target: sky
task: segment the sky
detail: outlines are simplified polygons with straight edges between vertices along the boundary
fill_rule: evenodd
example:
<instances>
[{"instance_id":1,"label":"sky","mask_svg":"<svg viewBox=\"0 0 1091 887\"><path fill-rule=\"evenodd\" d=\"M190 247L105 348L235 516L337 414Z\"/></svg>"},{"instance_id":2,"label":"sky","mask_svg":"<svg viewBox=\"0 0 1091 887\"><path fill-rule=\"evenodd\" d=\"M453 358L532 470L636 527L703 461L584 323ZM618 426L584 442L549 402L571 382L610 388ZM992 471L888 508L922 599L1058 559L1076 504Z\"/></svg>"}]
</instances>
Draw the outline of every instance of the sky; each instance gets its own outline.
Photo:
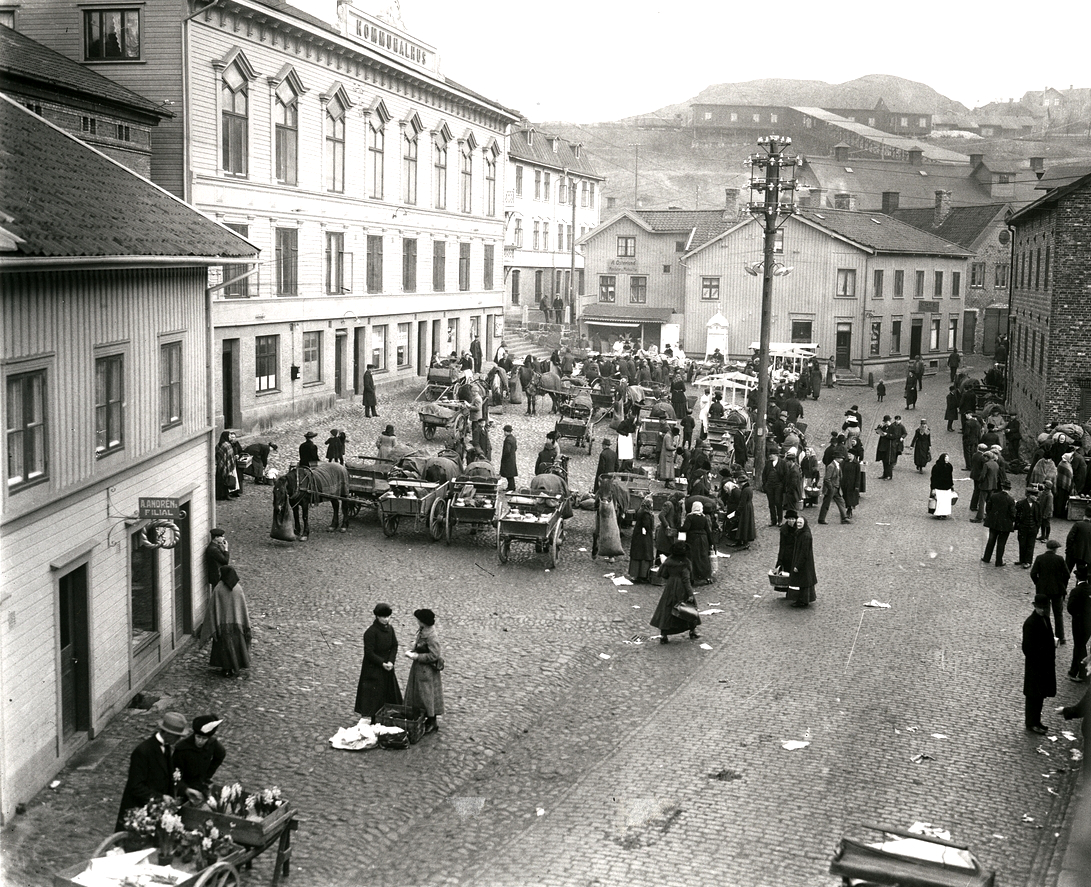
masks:
<instances>
[{"instance_id":1,"label":"sky","mask_svg":"<svg viewBox=\"0 0 1091 887\"><path fill-rule=\"evenodd\" d=\"M1025 3L964 4L931 0L879 3L784 0L763 7L724 0L693 0L675 5L629 0L530 0L474 6L447 0L355 0L359 9L378 14L399 3L407 33L437 47L444 75L536 122L557 120L576 123L611 121L687 101L709 85L775 77L842 83L869 74L888 74L918 81L971 108L996 100L1018 99L1028 90L1091 86L1091 70L1076 44L1067 50L1057 35L1086 34L1091 26L1091 2L1070 0L1048 5L1048 15L1033 15ZM336 0L288 0L329 22L335 19Z\"/></svg>"}]
</instances>

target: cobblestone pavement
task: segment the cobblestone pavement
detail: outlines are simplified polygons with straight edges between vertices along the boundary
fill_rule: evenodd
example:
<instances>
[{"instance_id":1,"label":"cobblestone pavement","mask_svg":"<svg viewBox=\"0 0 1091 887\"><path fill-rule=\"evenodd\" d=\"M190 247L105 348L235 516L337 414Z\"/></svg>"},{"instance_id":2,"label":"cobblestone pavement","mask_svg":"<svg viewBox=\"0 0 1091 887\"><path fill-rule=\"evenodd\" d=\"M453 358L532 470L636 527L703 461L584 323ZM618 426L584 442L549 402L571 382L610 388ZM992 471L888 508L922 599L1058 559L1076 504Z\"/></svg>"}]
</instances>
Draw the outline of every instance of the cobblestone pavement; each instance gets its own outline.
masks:
<instances>
[{"instance_id":1,"label":"cobblestone pavement","mask_svg":"<svg viewBox=\"0 0 1091 887\"><path fill-rule=\"evenodd\" d=\"M269 540L270 489L247 485L242 499L221 504L218 522L227 530L254 621L253 668L240 679L228 680L207 668L207 648L189 650L152 685L163 709L222 713L228 757L221 774L253 788L278 785L301 811L290 881L296 887L443 885L478 887L721 883L727 885L830 885L829 860L839 837L868 821L903 827L920 820L946 828L1007 885L1052 885L1058 863L1054 853L1075 778L1065 724L1051 707L1076 698L1076 687L1063 680L1047 708L1048 738L1022 729L1020 626L1031 606L1027 573L980 563L985 533L967 520L968 480L953 520L937 521L926 514L927 482L904 457L887 483L869 466L869 485L853 525L814 526L818 603L809 610L791 610L764 578L776 555L776 530L766 528L764 501L756 501L760 541L720 561L716 584L698 591L702 607L723 610L705 618L701 640L657 644L649 620L659 591L642 585L618 589L603 574L626 567L589 559L592 513L577 512L556 571L529 546L513 546L511 563L498 565L493 536L459 530L450 548L407 526L387 540L368 511L344 535L321 532L330 510L319 508L309 542L290 545ZM338 727L351 725L363 634L378 600L391 602L402 647L412 641L416 606L434 608L448 666L443 677L448 711L439 730L407 751L336 752L326 742ZM112 827L130 749L151 730L160 712L127 709L3 833L6 884L50 885L51 873L84 858ZM358 405L284 425L269 436L293 454L303 429L348 428L350 453L366 451L387 421L424 447L414 409L405 399L366 421ZM812 439L819 448L850 403L860 403L869 430L878 416L873 391L854 388L828 391L805 405ZM934 453L949 451L960 469L960 437L943 429L941 379L928 378L916 411L902 412L911 430L922 415L932 420ZM520 444L520 465L528 470L553 417L509 406L492 433L498 458L502 423L512 421ZM574 488L587 490L595 461L567 444ZM271 875L272 859L261 857L245 880L259 884ZM803 750L785 751L782 740L809 741ZM874 598L891 609L863 608Z\"/></svg>"}]
</instances>

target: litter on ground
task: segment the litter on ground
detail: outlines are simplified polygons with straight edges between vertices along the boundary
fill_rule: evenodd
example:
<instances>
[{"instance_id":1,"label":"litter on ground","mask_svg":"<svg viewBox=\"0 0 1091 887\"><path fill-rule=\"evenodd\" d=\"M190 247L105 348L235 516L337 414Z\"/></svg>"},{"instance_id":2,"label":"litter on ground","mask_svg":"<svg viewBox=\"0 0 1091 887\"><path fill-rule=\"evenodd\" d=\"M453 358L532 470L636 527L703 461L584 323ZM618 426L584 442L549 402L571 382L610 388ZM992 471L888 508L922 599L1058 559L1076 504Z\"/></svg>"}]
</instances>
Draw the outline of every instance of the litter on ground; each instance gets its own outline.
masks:
<instances>
[{"instance_id":1,"label":"litter on ground","mask_svg":"<svg viewBox=\"0 0 1091 887\"><path fill-rule=\"evenodd\" d=\"M880 602L876 599L872 599L872 600L864 604L864 607L871 608L887 609L891 608L891 604L887 603Z\"/></svg>"},{"instance_id":2,"label":"litter on ground","mask_svg":"<svg viewBox=\"0 0 1091 887\"><path fill-rule=\"evenodd\" d=\"M802 749L809 746L811 742L796 740L781 741L782 748L789 751Z\"/></svg>"}]
</instances>

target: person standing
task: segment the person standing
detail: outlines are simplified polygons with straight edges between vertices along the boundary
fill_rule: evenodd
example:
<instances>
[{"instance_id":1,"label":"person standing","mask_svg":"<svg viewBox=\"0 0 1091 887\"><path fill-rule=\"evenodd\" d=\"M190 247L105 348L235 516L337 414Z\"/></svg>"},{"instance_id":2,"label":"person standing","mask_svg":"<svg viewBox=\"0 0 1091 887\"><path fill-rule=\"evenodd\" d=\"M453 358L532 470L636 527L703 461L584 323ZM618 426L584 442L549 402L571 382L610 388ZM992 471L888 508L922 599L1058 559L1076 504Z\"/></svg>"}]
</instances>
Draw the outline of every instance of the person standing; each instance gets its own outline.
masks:
<instances>
[{"instance_id":1,"label":"person standing","mask_svg":"<svg viewBox=\"0 0 1091 887\"><path fill-rule=\"evenodd\" d=\"M593 534L591 557L595 559L600 553L607 561L612 563L615 557L620 556L624 553L620 535L620 526L617 506L614 499L614 484L603 478L596 494L596 522Z\"/></svg>"},{"instance_id":2,"label":"person standing","mask_svg":"<svg viewBox=\"0 0 1091 887\"><path fill-rule=\"evenodd\" d=\"M378 417L377 408L377 398L374 378L373 375L374 365L369 363L366 367L363 377L363 391L362 396L364 408L364 414L365 418Z\"/></svg>"},{"instance_id":3,"label":"person standing","mask_svg":"<svg viewBox=\"0 0 1091 887\"><path fill-rule=\"evenodd\" d=\"M786 526L791 525L793 530L787 535L782 528L781 549L778 555L778 569L791 575L787 599L792 606L798 608L807 607L816 600L815 587L817 583L813 554L813 541L810 528L803 516L790 512L785 512Z\"/></svg>"},{"instance_id":4,"label":"person standing","mask_svg":"<svg viewBox=\"0 0 1091 887\"><path fill-rule=\"evenodd\" d=\"M174 778L173 749L187 732L187 721L180 713L168 712L163 715L154 735L140 742L131 753L127 778L121 799L114 832L125 831L125 815L132 809L142 807L155 798L174 798L177 789Z\"/></svg>"},{"instance_id":5,"label":"person standing","mask_svg":"<svg viewBox=\"0 0 1091 887\"><path fill-rule=\"evenodd\" d=\"M742 549L749 549L750 544L757 538L753 499L753 488L744 474L739 481L739 499L736 508L736 545Z\"/></svg>"},{"instance_id":6,"label":"person standing","mask_svg":"<svg viewBox=\"0 0 1091 887\"><path fill-rule=\"evenodd\" d=\"M949 370L950 381L953 385L955 383L961 362L961 357L956 347L951 352L948 358L947 363Z\"/></svg>"},{"instance_id":7,"label":"person standing","mask_svg":"<svg viewBox=\"0 0 1091 887\"><path fill-rule=\"evenodd\" d=\"M700 501L694 501L690 507L690 513L684 520L681 532L685 534L685 541L688 546L692 580L694 584L712 585L713 577L712 559L714 548L714 541L712 524L709 518L704 512L704 504Z\"/></svg>"},{"instance_id":8,"label":"person standing","mask_svg":"<svg viewBox=\"0 0 1091 887\"><path fill-rule=\"evenodd\" d=\"M1049 600L1052 612L1054 632L1058 645L1065 645L1064 618L1064 605L1070 574L1064 560L1057 552L1061 544L1056 540L1049 540L1046 544L1046 551L1035 559L1029 576L1034 583L1037 594L1046 596Z\"/></svg>"},{"instance_id":9,"label":"person standing","mask_svg":"<svg viewBox=\"0 0 1091 887\"><path fill-rule=\"evenodd\" d=\"M952 384L946 396L944 418L947 424L947 432L954 432L952 425L954 420L959 418L959 397L956 386Z\"/></svg>"},{"instance_id":10,"label":"person standing","mask_svg":"<svg viewBox=\"0 0 1091 887\"><path fill-rule=\"evenodd\" d=\"M803 508L803 479L802 470L798 461L798 454L796 448L790 448L785 456L782 478L782 486L783 490L782 501L784 510L791 509L797 512Z\"/></svg>"},{"instance_id":11,"label":"person standing","mask_svg":"<svg viewBox=\"0 0 1091 887\"><path fill-rule=\"evenodd\" d=\"M173 753L173 767L181 775L176 788L180 796L183 792L194 805L202 804L210 789L212 779L226 757L226 751L215 735L223 721L217 714L206 714L194 718L191 733L176 744Z\"/></svg>"},{"instance_id":12,"label":"person standing","mask_svg":"<svg viewBox=\"0 0 1091 887\"><path fill-rule=\"evenodd\" d=\"M975 423L977 421L975 415L978 407L975 383L973 384L966 382L961 392L959 407L960 413L962 417L962 429L964 434L966 433L967 423L970 418L974 418ZM980 434L980 423L977 423L978 431L978 437ZM975 448L979 441L974 439L973 445Z\"/></svg>"},{"instance_id":13,"label":"person standing","mask_svg":"<svg viewBox=\"0 0 1091 887\"><path fill-rule=\"evenodd\" d=\"M472 360L472 366L474 374L480 374L482 370L483 360L483 350L479 336L475 335L470 345L470 353Z\"/></svg>"},{"instance_id":14,"label":"person standing","mask_svg":"<svg viewBox=\"0 0 1091 887\"><path fill-rule=\"evenodd\" d=\"M425 715L425 733L438 732L437 716L445 714L441 673L444 667L444 663L435 626L436 617L432 609L422 608L413 611L418 623L418 631L412 649L407 651L405 655L412 660L405 693L405 706L423 711Z\"/></svg>"},{"instance_id":15,"label":"person standing","mask_svg":"<svg viewBox=\"0 0 1091 887\"><path fill-rule=\"evenodd\" d=\"M1051 533L1051 520L1053 509L1053 483L1050 479L1041 483L1038 498L1040 522L1038 541L1046 542L1050 537ZM1066 561L1071 569L1075 565L1068 560L1066 547Z\"/></svg>"},{"instance_id":16,"label":"person standing","mask_svg":"<svg viewBox=\"0 0 1091 887\"><path fill-rule=\"evenodd\" d=\"M221 434L215 451L216 464L215 487L215 496L217 500L224 501L231 498L237 486L236 461L235 452L231 439L231 432L225 429Z\"/></svg>"},{"instance_id":17,"label":"person standing","mask_svg":"<svg viewBox=\"0 0 1091 887\"><path fill-rule=\"evenodd\" d=\"M556 444L556 436L554 431L551 431L546 434L546 439L536 459L534 475L546 474L550 472L558 457L558 452Z\"/></svg>"},{"instance_id":18,"label":"person standing","mask_svg":"<svg viewBox=\"0 0 1091 887\"><path fill-rule=\"evenodd\" d=\"M388 424L376 440L376 446L378 454L378 458L382 460L392 460L395 452L398 446L394 425Z\"/></svg>"},{"instance_id":19,"label":"person standing","mask_svg":"<svg viewBox=\"0 0 1091 887\"><path fill-rule=\"evenodd\" d=\"M266 476L271 458L271 454L278 451L278 445L272 442L264 443L257 442L244 447L244 452L252 457L250 472L255 484L267 485L271 483L270 479Z\"/></svg>"},{"instance_id":20,"label":"person standing","mask_svg":"<svg viewBox=\"0 0 1091 887\"><path fill-rule=\"evenodd\" d=\"M915 374L911 373L907 376L904 391L904 395L907 409L915 409L917 397L917 387Z\"/></svg>"},{"instance_id":21,"label":"person standing","mask_svg":"<svg viewBox=\"0 0 1091 887\"><path fill-rule=\"evenodd\" d=\"M210 666L221 668L225 676L235 676L240 670L250 667L250 647L252 640L252 632L247 603L236 570L230 566L221 569L221 578L214 590L211 601L212 613L213 642L210 657Z\"/></svg>"},{"instance_id":22,"label":"person standing","mask_svg":"<svg viewBox=\"0 0 1091 887\"><path fill-rule=\"evenodd\" d=\"M1091 639L1091 585L1088 581L1088 569L1081 564L1076 570L1076 583L1068 599L1067 609L1071 619L1071 628L1073 648L1071 665L1068 672L1069 679L1080 684L1088 679L1086 664L1088 639Z\"/></svg>"},{"instance_id":23,"label":"person standing","mask_svg":"<svg viewBox=\"0 0 1091 887\"><path fill-rule=\"evenodd\" d=\"M883 473L880 479L892 479L892 473L894 462L894 451L896 443L896 432L893 428L890 415L885 415L880 425L875 429L879 437L876 450L876 458L883 466Z\"/></svg>"},{"instance_id":24,"label":"person standing","mask_svg":"<svg viewBox=\"0 0 1091 887\"><path fill-rule=\"evenodd\" d=\"M834 359L831 355L826 362L826 388L834 388L836 380L835 363Z\"/></svg>"},{"instance_id":25,"label":"person standing","mask_svg":"<svg viewBox=\"0 0 1091 887\"><path fill-rule=\"evenodd\" d=\"M918 389L923 391L923 379L925 372L925 365L921 356L918 353L913 364L913 374L916 380Z\"/></svg>"},{"instance_id":26,"label":"person standing","mask_svg":"<svg viewBox=\"0 0 1091 887\"><path fill-rule=\"evenodd\" d=\"M385 705L400 705L404 699L395 674L395 664L398 648L395 630L391 624L392 608L388 603L378 603L373 609L374 621L364 632L363 641L364 649L354 707L354 711L374 723L378 711Z\"/></svg>"},{"instance_id":27,"label":"person standing","mask_svg":"<svg viewBox=\"0 0 1091 887\"><path fill-rule=\"evenodd\" d=\"M982 522L992 494L1001 489L1000 470L999 462L991 452L986 451L983 456L978 476L976 488L978 493L978 510L975 522Z\"/></svg>"},{"instance_id":28,"label":"person standing","mask_svg":"<svg viewBox=\"0 0 1091 887\"><path fill-rule=\"evenodd\" d=\"M517 488L515 481L518 474L516 451L517 453L517 442L513 432L513 427L508 423L503 429L505 435L502 446L502 452L499 470L499 475L507 480L506 490L513 491Z\"/></svg>"},{"instance_id":29,"label":"person standing","mask_svg":"<svg viewBox=\"0 0 1091 887\"><path fill-rule=\"evenodd\" d=\"M1003 486L989 495L984 522L985 527L989 530L989 536L982 560L983 563L990 563L995 548L995 566L1004 567L1003 557L1008 537L1015 526L1015 503L1009 492L1010 483L1005 482Z\"/></svg>"},{"instance_id":30,"label":"person standing","mask_svg":"<svg viewBox=\"0 0 1091 887\"><path fill-rule=\"evenodd\" d=\"M769 527L779 526L782 519L783 507L783 461L781 457L779 447L774 446L769 453L762 471L762 487L767 497L770 519Z\"/></svg>"},{"instance_id":31,"label":"person standing","mask_svg":"<svg viewBox=\"0 0 1091 887\"><path fill-rule=\"evenodd\" d=\"M528 354L518 372L519 383L526 397L527 415L536 415L538 391L541 375L535 366L533 356Z\"/></svg>"},{"instance_id":32,"label":"person standing","mask_svg":"<svg viewBox=\"0 0 1091 887\"><path fill-rule=\"evenodd\" d=\"M914 461L919 473L923 473L923 469L931 460L930 446L931 442L931 435L927 420L922 419L911 441L911 446L913 450Z\"/></svg>"},{"instance_id":33,"label":"person standing","mask_svg":"<svg viewBox=\"0 0 1091 887\"><path fill-rule=\"evenodd\" d=\"M1091 566L1091 513L1085 513L1083 520L1075 522L1070 529L1066 539L1066 550L1065 561L1069 568L1073 569L1081 563L1087 566Z\"/></svg>"},{"instance_id":34,"label":"person standing","mask_svg":"<svg viewBox=\"0 0 1091 887\"><path fill-rule=\"evenodd\" d=\"M1019 460L1021 456L1022 433L1021 422L1016 412L1012 410L1007 423L1004 427L1004 433L1006 449L1006 458L1011 462L1015 462Z\"/></svg>"},{"instance_id":35,"label":"person standing","mask_svg":"<svg viewBox=\"0 0 1091 887\"><path fill-rule=\"evenodd\" d=\"M842 474L841 491L845 503L847 516L851 519L854 515L854 511L860 501L862 471L860 462L856 452L851 451L846 454L841 467Z\"/></svg>"},{"instance_id":36,"label":"person standing","mask_svg":"<svg viewBox=\"0 0 1091 887\"><path fill-rule=\"evenodd\" d=\"M834 453L833 457L825 467L822 489L822 500L818 520L818 524L827 524L826 518L831 502L837 506L842 524L848 524L853 523L846 513L846 505L841 492L842 478L842 455L839 451Z\"/></svg>"},{"instance_id":37,"label":"person standing","mask_svg":"<svg viewBox=\"0 0 1091 887\"><path fill-rule=\"evenodd\" d=\"M669 644L669 635L688 632L691 639L699 638L696 628L701 623L700 616L686 616L677 614L674 608L681 604L688 604L696 611L697 607L692 584L691 563L688 543L682 542L674 542L671 548L669 556L659 569L660 578L664 581L664 588L657 606L650 621L651 625L660 630L660 644Z\"/></svg>"},{"instance_id":38,"label":"person standing","mask_svg":"<svg viewBox=\"0 0 1091 887\"><path fill-rule=\"evenodd\" d=\"M1055 500L1053 517L1060 519L1066 519L1068 501L1073 493L1074 475L1072 464L1072 452L1066 452L1062 456L1060 461L1057 465L1057 475L1055 485Z\"/></svg>"},{"instance_id":39,"label":"person standing","mask_svg":"<svg viewBox=\"0 0 1091 887\"><path fill-rule=\"evenodd\" d=\"M592 492L597 491L603 476L617 472L618 468L617 454L611 445L611 440L605 437L602 441L602 446L596 470L595 478Z\"/></svg>"},{"instance_id":40,"label":"person standing","mask_svg":"<svg viewBox=\"0 0 1091 887\"><path fill-rule=\"evenodd\" d=\"M670 397L672 406L675 412L676 418L680 419L684 416L692 413L688 406L688 401L686 391L686 383L680 371L675 370L670 386Z\"/></svg>"},{"instance_id":41,"label":"person standing","mask_svg":"<svg viewBox=\"0 0 1091 887\"><path fill-rule=\"evenodd\" d=\"M1025 729L1040 735L1048 732L1041 719L1044 700L1056 695L1055 655L1056 643L1048 617L1049 599L1045 595L1035 595L1033 602L1033 612L1023 623L1021 648L1025 658L1023 691L1025 698Z\"/></svg>"},{"instance_id":42,"label":"person standing","mask_svg":"<svg viewBox=\"0 0 1091 887\"><path fill-rule=\"evenodd\" d=\"M326 462L344 464L344 459L346 439L345 433L339 429L333 428L330 432L330 436L325 443L326 447Z\"/></svg>"},{"instance_id":43,"label":"person standing","mask_svg":"<svg viewBox=\"0 0 1091 887\"><path fill-rule=\"evenodd\" d=\"M309 431L304 434L305 440L299 446L299 467L312 467L320 463L318 448L314 441L317 436L317 432Z\"/></svg>"},{"instance_id":44,"label":"person standing","mask_svg":"<svg viewBox=\"0 0 1091 887\"><path fill-rule=\"evenodd\" d=\"M207 585L210 593L220 580L221 569L229 564L230 560L229 546L223 529L216 527L210 531L210 540L204 551L204 561Z\"/></svg>"},{"instance_id":45,"label":"person standing","mask_svg":"<svg viewBox=\"0 0 1091 887\"><path fill-rule=\"evenodd\" d=\"M670 487L673 483L675 478L675 460L677 445L674 435L669 424L665 421L660 421L660 431L661 438L658 471L658 479Z\"/></svg>"},{"instance_id":46,"label":"person standing","mask_svg":"<svg viewBox=\"0 0 1091 887\"><path fill-rule=\"evenodd\" d=\"M639 405L634 405L635 409L627 411L625 418L619 423L616 430L617 436L617 445L618 467L620 471L632 472L635 453L634 438L637 427L637 417L639 413Z\"/></svg>"},{"instance_id":47,"label":"person standing","mask_svg":"<svg viewBox=\"0 0 1091 887\"><path fill-rule=\"evenodd\" d=\"M642 499L633 520L628 577L634 584L648 583L655 554L655 518L653 512L653 499L649 496Z\"/></svg>"},{"instance_id":48,"label":"person standing","mask_svg":"<svg viewBox=\"0 0 1091 887\"><path fill-rule=\"evenodd\" d=\"M1018 565L1025 569L1030 569L1034 561L1034 554L1035 542L1040 522L1040 517L1037 503L1032 496L1032 489L1028 484L1023 495L1016 503L1016 516L1015 521L1019 553L1019 560Z\"/></svg>"}]
</instances>

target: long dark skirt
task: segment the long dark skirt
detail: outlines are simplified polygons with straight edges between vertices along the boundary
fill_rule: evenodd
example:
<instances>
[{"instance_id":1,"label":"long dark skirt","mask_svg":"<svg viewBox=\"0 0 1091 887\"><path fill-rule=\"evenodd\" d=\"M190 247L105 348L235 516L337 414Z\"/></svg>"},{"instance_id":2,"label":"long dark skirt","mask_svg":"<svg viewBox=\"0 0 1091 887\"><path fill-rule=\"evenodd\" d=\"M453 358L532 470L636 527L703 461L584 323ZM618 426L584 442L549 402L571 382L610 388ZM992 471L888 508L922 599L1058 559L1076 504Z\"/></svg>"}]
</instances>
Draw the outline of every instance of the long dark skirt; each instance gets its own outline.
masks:
<instances>
[{"instance_id":1,"label":"long dark skirt","mask_svg":"<svg viewBox=\"0 0 1091 887\"><path fill-rule=\"evenodd\" d=\"M211 666L233 672L250 666L249 641L244 635L242 629L237 626L224 626L219 629L219 636L214 640L211 648L210 661Z\"/></svg>"},{"instance_id":2,"label":"long dark skirt","mask_svg":"<svg viewBox=\"0 0 1091 887\"><path fill-rule=\"evenodd\" d=\"M786 597L789 603L794 603L807 604L812 603L816 600L815 585L794 589L790 587Z\"/></svg>"}]
</instances>

